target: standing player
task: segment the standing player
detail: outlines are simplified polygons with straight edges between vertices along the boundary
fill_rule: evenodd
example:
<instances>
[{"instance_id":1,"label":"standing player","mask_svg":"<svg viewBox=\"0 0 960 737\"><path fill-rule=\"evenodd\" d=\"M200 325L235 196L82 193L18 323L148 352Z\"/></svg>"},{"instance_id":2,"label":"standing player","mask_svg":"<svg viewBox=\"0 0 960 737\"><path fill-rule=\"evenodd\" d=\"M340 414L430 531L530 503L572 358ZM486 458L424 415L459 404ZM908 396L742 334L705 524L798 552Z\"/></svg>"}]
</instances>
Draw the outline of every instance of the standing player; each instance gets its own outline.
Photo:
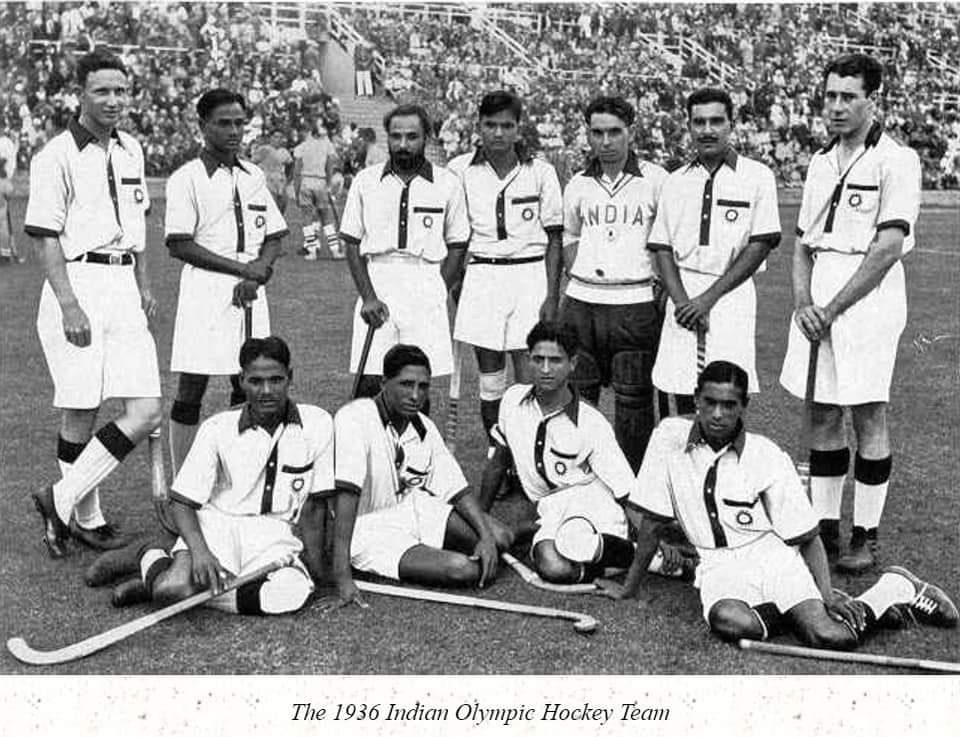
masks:
<instances>
[{"instance_id":1,"label":"standing player","mask_svg":"<svg viewBox=\"0 0 960 737\"><path fill-rule=\"evenodd\" d=\"M211 375L236 375L236 356L246 334L258 338L270 333L268 306L263 286L269 280L287 228L258 166L237 157L246 120L246 105L241 95L221 88L203 94L196 105L205 145L199 157L181 166L166 182L165 240L172 256L183 261L170 369L180 373L177 395L170 414L170 444L174 474L178 470L192 442L200 417L202 401ZM234 377L231 405L244 400Z\"/></svg>"},{"instance_id":2,"label":"standing player","mask_svg":"<svg viewBox=\"0 0 960 737\"><path fill-rule=\"evenodd\" d=\"M383 360L383 388L375 398L359 398L340 409L335 416L336 496L333 574L339 590L339 606L360 601L350 567L403 581L450 586L483 585L496 574L498 552L512 544L512 536L504 525L482 511L461 470L432 421L418 410L428 395L431 375L429 358L416 346L398 344L388 350Z\"/></svg>"},{"instance_id":3,"label":"standing player","mask_svg":"<svg viewBox=\"0 0 960 737\"><path fill-rule=\"evenodd\" d=\"M853 649L867 632L877 626L902 626L906 609L919 621L942 627L955 627L960 617L947 595L903 568L890 566L873 586L855 599L833 588L815 516L790 458L768 438L745 431L742 417L748 401L748 376L741 367L721 360L708 365L696 380L696 418L669 418L660 423L652 437L630 503L642 512L635 559L623 585L601 580L603 590L614 599L637 594L646 564L657 548L653 531L660 522L677 519L700 554L696 585L700 592L703 616L714 633L725 640L762 639L791 630L804 644L822 648Z\"/></svg>"},{"instance_id":4,"label":"standing player","mask_svg":"<svg viewBox=\"0 0 960 737\"><path fill-rule=\"evenodd\" d=\"M615 435L634 471L638 468L654 424L653 387L650 378L659 339L661 320L653 298L654 266L646 245L666 171L656 164L639 161L630 149L636 111L621 97L600 97L591 102L585 112L589 141L593 156L586 169L573 177L564 193L564 243L567 248L576 248L560 319L575 329L582 350L573 379L585 399L596 404L602 385L612 384L615 396Z\"/></svg>"},{"instance_id":5,"label":"standing player","mask_svg":"<svg viewBox=\"0 0 960 737\"><path fill-rule=\"evenodd\" d=\"M10 204L14 189L12 181L7 172L7 161L0 158L0 263L24 262L19 254L14 241Z\"/></svg>"},{"instance_id":6,"label":"standing player","mask_svg":"<svg viewBox=\"0 0 960 737\"><path fill-rule=\"evenodd\" d=\"M755 365L756 295L752 277L781 238L775 177L767 166L737 154L730 145L734 107L727 92L706 87L689 95L686 104L689 130L696 155L693 161L672 173L664 184L656 217L647 247L654 252L662 281L669 297L664 325L652 382L661 392L676 394L679 414L693 412L692 391L696 383L697 331L704 333L706 361L725 358L746 368L753 393L759 390Z\"/></svg>"},{"instance_id":7,"label":"standing player","mask_svg":"<svg viewBox=\"0 0 960 737\"><path fill-rule=\"evenodd\" d=\"M388 348L400 342L420 345L429 357L435 375L450 375L453 366L446 299L462 256L457 250L466 248L471 233L462 187L457 176L443 167L434 167L424 156L426 140L432 128L426 112L418 105L400 105L384 117L390 155L389 161L365 168L355 178L348 195L339 235L346 245L347 259L359 295L354 316L350 370L357 370L367 325L376 328L367 366L379 367ZM379 390L379 377L368 372L361 381L359 396L374 396ZM428 396L424 409L429 410Z\"/></svg>"},{"instance_id":8,"label":"standing player","mask_svg":"<svg viewBox=\"0 0 960 737\"><path fill-rule=\"evenodd\" d=\"M328 184L336 153L326 128L318 122L304 132L304 139L293 150L294 166L293 177L295 196L307 222L303 227L305 257L311 261L319 257L319 240L321 229L332 257L342 258L341 246L337 233Z\"/></svg>"},{"instance_id":9,"label":"standing player","mask_svg":"<svg viewBox=\"0 0 960 737\"><path fill-rule=\"evenodd\" d=\"M96 488L139 443L159 427L162 409L155 343L147 323L157 312L157 302L152 295L145 256L145 213L149 206L141 147L132 137L116 130L129 92L129 74L117 57L96 51L78 61L77 77L81 92L81 113L31 161L30 194L25 220L25 232L38 239L46 276L36 326L55 388L54 405L62 410L57 452L63 478L32 496L44 523L44 541L51 558L67 555L66 539L71 535L89 546L102 549L122 546L124 541L103 516ZM123 414L90 437L101 403L110 396L124 399Z\"/></svg>"},{"instance_id":10,"label":"standing player","mask_svg":"<svg viewBox=\"0 0 960 737\"><path fill-rule=\"evenodd\" d=\"M145 548L140 557L141 578L113 598L116 606L146 600L171 601L183 599L209 587L217 593L229 577L241 575L287 555L295 556L291 564L208 602L211 607L240 614L280 614L300 610L314 588L311 575L322 552L323 504L314 504L320 495L333 492L333 425L330 415L316 406L295 403L287 397L292 377L289 349L282 339L272 337L247 339L239 350L241 383L247 400L241 407L219 413L204 422L170 491L172 516L181 535L169 554L164 548ZM303 542L294 534L293 525L299 521ZM301 551L310 568L299 558Z\"/></svg>"},{"instance_id":11,"label":"standing player","mask_svg":"<svg viewBox=\"0 0 960 737\"><path fill-rule=\"evenodd\" d=\"M274 199L281 214L285 214L287 206L287 188L291 180L291 171L293 159L287 148L283 132L279 130L274 130L269 137L265 137L262 143L254 149L251 160L263 170L267 182L267 186Z\"/></svg>"},{"instance_id":12,"label":"standing player","mask_svg":"<svg viewBox=\"0 0 960 737\"><path fill-rule=\"evenodd\" d=\"M526 383L525 337L540 317L553 320L558 309L563 220L561 188L553 166L535 158L519 144L519 125L522 108L521 100L506 90L485 94L479 105L480 148L451 160L448 167L462 178L472 231L468 252L469 260L457 309L454 338L474 346L479 370L480 415L487 435L497 420L499 405L507 386L506 351L512 355L515 380Z\"/></svg>"},{"instance_id":13,"label":"standing player","mask_svg":"<svg viewBox=\"0 0 960 737\"><path fill-rule=\"evenodd\" d=\"M881 85L881 64L868 56L854 53L831 62L824 73L824 116L835 138L812 158L804 188L793 261L794 314L780 382L795 396L804 397L810 345L819 342L815 392L811 409L811 494L814 508L822 521L828 554L839 554L839 522L844 478L850 462L844 431L843 406L850 406L857 445L853 531L848 554L838 560L838 568L855 574L874 565L878 531L892 466L887 423L887 405L899 338L906 322L906 297L901 257L913 248L915 224L919 212L921 177L918 154L884 134L881 123L875 119L875 94Z\"/></svg>"}]
</instances>

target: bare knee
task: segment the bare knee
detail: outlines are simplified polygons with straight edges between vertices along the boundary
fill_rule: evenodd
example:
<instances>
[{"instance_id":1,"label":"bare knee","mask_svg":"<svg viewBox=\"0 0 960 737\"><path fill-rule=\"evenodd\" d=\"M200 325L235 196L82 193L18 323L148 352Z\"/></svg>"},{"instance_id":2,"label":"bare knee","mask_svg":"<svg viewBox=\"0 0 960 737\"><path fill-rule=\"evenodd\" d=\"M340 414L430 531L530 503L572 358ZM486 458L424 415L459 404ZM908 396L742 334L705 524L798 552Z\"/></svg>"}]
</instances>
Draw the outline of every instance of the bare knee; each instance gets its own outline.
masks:
<instances>
[{"instance_id":1,"label":"bare knee","mask_svg":"<svg viewBox=\"0 0 960 737\"><path fill-rule=\"evenodd\" d=\"M467 556L460 554L452 554L442 563L442 574L448 585L468 587L476 584L479 579L480 573L480 566L474 561L470 560Z\"/></svg>"},{"instance_id":2,"label":"bare knee","mask_svg":"<svg viewBox=\"0 0 960 737\"><path fill-rule=\"evenodd\" d=\"M795 627L795 633L800 641L811 647L822 649L841 650L852 650L858 645L858 639L851 629L841 623L831 620L824 623L804 623Z\"/></svg>"},{"instance_id":3,"label":"bare knee","mask_svg":"<svg viewBox=\"0 0 960 737\"><path fill-rule=\"evenodd\" d=\"M708 619L711 631L723 640L730 641L736 641L743 638L750 639L761 639L763 635L763 628L757 616L745 602L736 600L721 600L714 604L709 612Z\"/></svg>"},{"instance_id":4,"label":"bare knee","mask_svg":"<svg viewBox=\"0 0 960 737\"><path fill-rule=\"evenodd\" d=\"M580 566L562 557L556 550L553 541L549 540L538 543L535 548L533 556L535 565L542 578L553 583L568 583L575 582L579 579L581 571Z\"/></svg>"},{"instance_id":5,"label":"bare knee","mask_svg":"<svg viewBox=\"0 0 960 737\"><path fill-rule=\"evenodd\" d=\"M126 405L126 414L131 424L131 429L138 434L148 434L160 427L162 420L162 404L160 398L141 398L128 401Z\"/></svg>"}]
</instances>

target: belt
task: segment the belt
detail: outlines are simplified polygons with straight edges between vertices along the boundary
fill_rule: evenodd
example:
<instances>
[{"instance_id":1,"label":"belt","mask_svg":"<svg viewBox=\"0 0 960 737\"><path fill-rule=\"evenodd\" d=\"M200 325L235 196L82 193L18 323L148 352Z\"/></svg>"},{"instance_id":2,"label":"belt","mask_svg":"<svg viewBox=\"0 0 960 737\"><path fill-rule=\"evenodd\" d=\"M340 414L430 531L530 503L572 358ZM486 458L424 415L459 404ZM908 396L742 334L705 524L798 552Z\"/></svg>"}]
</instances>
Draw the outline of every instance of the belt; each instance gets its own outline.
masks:
<instances>
[{"instance_id":1,"label":"belt","mask_svg":"<svg viewBox=\"0 0 960 737\"><path fill-rule=\"evenodd\" d=\"M645 278L638 280L613 279L609 280L595 279L574 274L569 274L570 279L586 284L597 286L621 286L644 287L651 286L655 283L653 278Z\"/></svg>"},{"instance_id":2,"label":"belt","mask_svg":"<svg viewBox=\"0 0 960 737\"><path fill-rule=\"evenodd\" d=\"M114 252L110 253L96 252L87 252L77 257L69 260L73 262L83 262L110 265L130 265L134 262L134 258L132 254L128 252Z\"/></svg>"},{"instance_id":3,"label":"belt","mask_svg":"<svg viewBox=\"0 0 960 737\"><path fill-rule=\"evenodd\" d=\"M495 258L476 256L471 257L470 263L489 265L509 265L533 263L545 260L544 254L538 256L534 256L518 258Z\"/></svg>"}]
</instances>

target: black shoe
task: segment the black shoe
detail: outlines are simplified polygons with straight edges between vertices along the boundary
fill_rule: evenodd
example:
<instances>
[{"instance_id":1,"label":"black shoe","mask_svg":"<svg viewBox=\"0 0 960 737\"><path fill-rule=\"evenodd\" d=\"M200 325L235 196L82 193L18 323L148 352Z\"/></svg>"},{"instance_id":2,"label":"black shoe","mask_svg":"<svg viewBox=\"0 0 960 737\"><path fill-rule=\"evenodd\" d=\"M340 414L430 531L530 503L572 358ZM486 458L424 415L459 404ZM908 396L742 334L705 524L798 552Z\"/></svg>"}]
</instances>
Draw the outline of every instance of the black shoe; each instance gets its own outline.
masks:
<instances>
[{"instance_id":1,"label":"black shoe","mask_svg":"<svg viewBox=\"0 0 960 737\"><path fill-rule=\"evenodd\" d=\"M854 527L848 553L837 560L836 567L838 571L854 575L859 575L874 567L877 561L877 545L876 530L867 531L860 527Z\"/></svg>"},{"instance_id":2,"label":"black shoe","mask_svg":"<svg viewBox=\"0 0 960 737\"><path fill-rule=\"evenodd\" d=\"M144 536L137 539L122 548L107 550L97 557L84 573L84 580L88 586L97 587L110 584L119 579L129 577L139 573L140 558L148 545L153 546L153 538Z\"/></svg>"},{"instance_id":3,"label":"black shoe","mask_svg":"<svg viewBox=\"0 0 960 737\"><path fill-rule=\"evenodd\" d=\"M124 582L114 587L111 598L111 604L116 608L121 608L150 601L152 597L143 581L139 578L135 578Z\"/></svg>"},{"instance_id":4,"label":"black shoe","mask_svg":"<svg viewBox=\"0 0 960 737\"><path fill-rule=\"evenodd\" d=\"M110 523L106 523L97 527L88 529L80 526L75 520L71 520L69 527L69 534L76 540L93 549L105 551L122 548L130 542L130 538L121 534L118 528Z\"/></svg>"},{"instance_id":5,"label":"black shoe","mask_svg":"<svg viewBox=\"0 0 960 737\"><path fill-rule=\"evenodd\" d=\"M66 557L69 553L67 541L70 535L68 527L58 516L55 507L52 486L48 486L39 491L35 491L31 494L34 504L41 517L44 527L42 539L51 558L58 559Z\"/></svg>"}]
</instances>

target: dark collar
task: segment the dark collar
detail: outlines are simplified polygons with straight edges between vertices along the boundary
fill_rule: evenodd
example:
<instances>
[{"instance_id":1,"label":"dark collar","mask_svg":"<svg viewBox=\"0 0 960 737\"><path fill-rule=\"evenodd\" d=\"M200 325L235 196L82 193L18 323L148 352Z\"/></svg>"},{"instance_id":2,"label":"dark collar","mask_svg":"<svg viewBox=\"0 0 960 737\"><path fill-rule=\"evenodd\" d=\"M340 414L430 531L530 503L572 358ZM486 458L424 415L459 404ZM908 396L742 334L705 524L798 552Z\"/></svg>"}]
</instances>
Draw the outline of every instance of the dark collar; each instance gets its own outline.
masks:
<instances>
[{"instance_id":1,"label":"dark collar","mask_svg":"<svg viewBox=\"0 0 960 737\"><path fill-rule=\"evenodd\" d=\"M879 120L875 120L872 125L864 141L864 149L873 147L877 145L883 133L883 128ZM820 153L825 154L834 148L840 142L840 136L834 136L821 150Z\"/></svg>"},{"instance_id":2,"label":"dark collar","mask_svg":"<svg viewBox=\"0 0 960 737\"><path fill-rule=\"evenodd\" d=\"M415 175L419 175L431 183L434 181L433 169L432 165L425 157L420 167L416 170ZM399 176L399 172L393 167L392 157L388 157L381 175L381 180L389 174L394 174Z\"/></svg>"},{"instance_id":3,"label":"dark collar","mask_svg":"<svg viewBox=\"0 0 960 737\"><path fill-rule=\"evenodd\" d=\"M98 142L97 136L79 122L78 118L72 117L68 120L67 129L71 134L78 149L82 151L88 144ZM116 128L111 131L110 137L114 139L119 145L124 146Z\"/></svg>"},{"instance_id":4,"label":"dark collar","mask_svg":"<svg viewBox=\"0 0 960 737\"><path fill-rule=\"evenodd\" d=\"M561 413L565 413L575 425L578 425L580 398L579 393L574 385L569 385L571 393L571 400L560 410L548 416L553 417ZM521 403L536 401L535 386L531 386L530 388L521 399Z\"/></svg>"},{"instance_id":5,"label":"dark collar","mask_svg":"<svg viewBox=\"0 0 960 737\"><path fill-rule=\"evenodd\" d=\"M732 147L728 146L720 165L727 164L735 172L738 160L738 154ZM695 156L686 168L688 170L696 166L703 166L705 170L707 168L699 158L699 156ZM713 172L714 174L719 168Z\"/></svg>"},{"instance_id":6,"label":"dark collar","mask_svg":"<svg viewBox=\"0 0 960 737\"><path fill-rule=\"evenodd\" d=\"M685 448L685 452L689 452L699 445L707 444L707 441L702 432L698 422L694 419L687 441ZM743 424L741 420L737 434L732 442L726 446L733 449L739 457L742 457L746 438L746 432Z\"/></svg>"},{"instance_id":7,"label":"dark collar","mask_svg":"<svg viewBox=\"0 0 960 737\"><path fill-rule=\"evenodd\" d=\"M640 166L639 159L633 151L629 151L627 159L622 172L640 177L643 176ZM592 158L585 169L584 174L591 177L599 177L603 175L603 171L601 163L598 158Z\"/></svg>"},{"instance_id":8,"label":"dark collar","mask_svg":"<svg viewBox=\"0 0 960 737\"><path fill-rule=\"evenodd\" d=\"M235 166L248 175L249 171L244 167L239 158L235 157L233 162L229 164L216 156L205 148L200 153L199 157L205 168L208 177L212 177L219 167L223 166L229 169Z\"/></svg>"},{"instance_id":9,"label":"dark collar","mask_svg":"<svg viewBox=\"0 0 960 737\"><path fill-rule=\"evenodd\" d=\"M392 423L381 392L374 397L374 402L376 406L379 416L384 427ZM426 435L426 427L421 419L418 415L411 418L409 421L417 433L420 440L423 441Z\"/></svg>"},{"instance_id":10,"label":"dark collar","mask_svg":"<svg viewBox=\"0 0 960 737\"><path fill-rule=\"evenodd\" d=\"M238 434L242 434L245 430L260 426L253 417L248 403L244 403L238 422ZM302 422L300 414L295 402L288 400L286 410L283 418L280 423L286 425L294 424L302 426Z\"/></svg>"},{"instance_id":11,"label":"dark collar","mask_svg":"<svg viewBox=\"0 0 960 737\"><path fill-rule=\"evenodd\" d=\"M527 149L520 141L515 144L515 150L520 164L529 164L533 159L533 153ZM489 161L484 149L482 146L478 146L469 165L479 165Z\"/></svg>"}]
</instances>

